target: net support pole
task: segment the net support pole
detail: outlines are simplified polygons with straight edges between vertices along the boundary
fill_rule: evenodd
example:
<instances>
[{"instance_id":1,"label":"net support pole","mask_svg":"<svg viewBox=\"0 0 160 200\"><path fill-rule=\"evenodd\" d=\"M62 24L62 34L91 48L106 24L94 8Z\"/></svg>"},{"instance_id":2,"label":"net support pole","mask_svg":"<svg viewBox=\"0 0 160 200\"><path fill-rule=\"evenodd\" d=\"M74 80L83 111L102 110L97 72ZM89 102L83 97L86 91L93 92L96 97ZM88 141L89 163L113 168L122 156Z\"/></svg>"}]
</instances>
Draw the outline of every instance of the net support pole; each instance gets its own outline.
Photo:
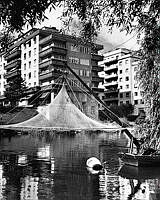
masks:
<instances>
[{"instance_id":1,"label":"net support pole","mask_svg":"<svg viewBox=\"0 0 160 200\"><path fill-rule=\"evenodd\" d=\"M107 107L103 101L97 96L79 76L67 65L66 66L69 70L82 84L90 93L91 94L92 94L99 103L102 104L105 110L109 116L109 118L116 122L123 128L126 128L122 131L132 140L133 140L133 142L137 148L137 152L139 151L140 145L137 139L131 134L127 128L128 126L128 124L124 123L126 122L121 121L121 119Z\"/></svg>"}]
</instances>

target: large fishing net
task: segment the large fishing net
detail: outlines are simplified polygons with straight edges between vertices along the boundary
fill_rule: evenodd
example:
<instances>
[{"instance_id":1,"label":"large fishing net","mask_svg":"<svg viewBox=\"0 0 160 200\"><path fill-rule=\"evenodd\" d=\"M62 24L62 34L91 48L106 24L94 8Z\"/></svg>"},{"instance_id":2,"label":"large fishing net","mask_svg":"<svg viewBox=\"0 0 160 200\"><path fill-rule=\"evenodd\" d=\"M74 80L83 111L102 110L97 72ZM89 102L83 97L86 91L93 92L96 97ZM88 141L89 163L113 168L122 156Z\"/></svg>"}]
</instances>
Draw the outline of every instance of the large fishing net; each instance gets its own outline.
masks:
<instances>
[{"instance_id":1,"label":"large fishing net","mask_svg":"<svg viewBox=\"0 0 160 200\"><path fill-rule=\"evenodd\" d=\"M111 129L115 130L120 128L120 126L115 124L108 123L108 124L103 123L103 122L92 119L80 111L72 102L67 92L65 85L63 83L63 85L60 91L55 98L48 106L41 110L41 112L32 118L26 121L20 123L8 125L4 125L0 126L0 128L7 129L31 130L35 129L38 130L56 130L60 131L69 130L111 130Z\"/></svg>"}]
</instances>

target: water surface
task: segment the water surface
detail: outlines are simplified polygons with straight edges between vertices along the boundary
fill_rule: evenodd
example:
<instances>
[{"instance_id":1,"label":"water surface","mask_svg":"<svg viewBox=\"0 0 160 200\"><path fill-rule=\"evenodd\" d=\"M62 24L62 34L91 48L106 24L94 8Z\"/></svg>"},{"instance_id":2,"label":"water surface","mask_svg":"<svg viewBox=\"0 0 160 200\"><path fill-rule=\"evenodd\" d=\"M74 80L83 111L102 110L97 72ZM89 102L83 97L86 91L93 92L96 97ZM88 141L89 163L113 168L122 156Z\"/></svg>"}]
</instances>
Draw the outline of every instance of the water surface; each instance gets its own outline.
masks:
<instances>
[{"instance_id":1,"label":"water surface","mask_svg":"<svg viewBox=\"0 0 160 200\"><path fill-rule=\"evenodd\" d=\"M0 200L126 200L132 199L137 200L141 200L160 199L160 169L142 169L138 171L136 168L122 168L117 155L118 152L127 150L126 148L129 142L127 138L119 132L101 133L86 133L82 132L75 135L59 134L44 137L43 133L39 135L27 135L1 136L0 139ZM86 168L86 160L93 156L99 158L102 162L106 162L104 171L99 174L91 174Z\"/></svg>"}]
</instances>

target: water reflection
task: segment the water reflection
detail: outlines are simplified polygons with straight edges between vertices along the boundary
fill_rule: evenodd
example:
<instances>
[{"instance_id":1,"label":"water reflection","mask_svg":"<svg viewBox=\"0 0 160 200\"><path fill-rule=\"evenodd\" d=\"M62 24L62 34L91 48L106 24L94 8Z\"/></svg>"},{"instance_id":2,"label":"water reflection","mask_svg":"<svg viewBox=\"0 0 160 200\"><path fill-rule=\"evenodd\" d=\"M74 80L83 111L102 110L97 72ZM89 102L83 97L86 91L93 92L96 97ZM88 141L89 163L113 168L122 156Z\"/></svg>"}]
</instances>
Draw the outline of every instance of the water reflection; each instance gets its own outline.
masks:
<instances>
[{"instance_id":1,"label":"water reflection","mask_svg":"<svg viewBox=\"0 0 160 200\"><path fill-rule=\"evenodd\" d=\"M79 133L74 136L60 135L59 134L48 137L29 135L16 135L12 137L0 137L0 200L4 199L23 200L62 200L108 200L143 199L141 200L159 199L160 189L160 182L159 170L146 171L149 169L139 171L128 168L121 168L117 154L120 151L126 151L126 146L128 145L128 141L125 136L118 133ZM86 168L86 160L91 156L95 156L103 162L106 160L105 169L102 173L93 175L89 173Z\"/></svg>"}]
</instances>

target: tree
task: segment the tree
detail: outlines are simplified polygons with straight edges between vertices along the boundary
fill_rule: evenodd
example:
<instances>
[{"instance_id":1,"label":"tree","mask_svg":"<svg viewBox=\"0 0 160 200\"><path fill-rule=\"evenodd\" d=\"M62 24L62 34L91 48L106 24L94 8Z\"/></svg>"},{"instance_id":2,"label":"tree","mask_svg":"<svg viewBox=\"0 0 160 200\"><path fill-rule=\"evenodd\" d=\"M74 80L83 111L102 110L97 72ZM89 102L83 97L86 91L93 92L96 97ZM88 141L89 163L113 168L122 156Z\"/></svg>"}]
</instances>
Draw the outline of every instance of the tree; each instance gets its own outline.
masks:
<instances>
[{"instance_id":1,"label":"tree","mask_svg":"<svg viewBox=\"0 0 160 200\"><path fill-rule=\"evenodd\" d=\"M10 81L8 83L9 86L6 90L4 94L4 95L10 102L12 107L16 106L17 102L19 102L20 99L26 95L26 92L27 88L24 81L21 77L22 76L18 76L16 77Z\"/></svg>"},{"instance_id":2,"label":"tree","mask_svg":"<svg viewBox=\"0 0 160 200\"><path fill-rule=\"evenodd\" d=\"M97 35L102 25L105 24L112 32L112 28L116 26L116 27L129 33L135 31L137 35L141 36L141 47L138 53L139 53L140 60L138 76L140 84L144 91L144 99L148 107L147 120L143 125L144 126L143 130L138 130L143 134L148 135L153 140L149 140L148 146L156 146L160 143L156 138L160 138L160 127L159 123L160 103L159 101L160 97L160 69L159 65L160 33L160 5L159 0L93 0L44 0L13 0L11 1L0 1L1 13L0 12L1 22L9 24L9 30L15 30L20 31L27 21L33 26L37 21L42 21L45 17L44 12L49 6L55 8L55 6L64 4L65 8L62 17L64 20L64 25L68 26L70 21L77 15L82 25L81 28L81 34L82 38L87 38L87 41L92 42Z\"/></svg>"}]
</instances>

